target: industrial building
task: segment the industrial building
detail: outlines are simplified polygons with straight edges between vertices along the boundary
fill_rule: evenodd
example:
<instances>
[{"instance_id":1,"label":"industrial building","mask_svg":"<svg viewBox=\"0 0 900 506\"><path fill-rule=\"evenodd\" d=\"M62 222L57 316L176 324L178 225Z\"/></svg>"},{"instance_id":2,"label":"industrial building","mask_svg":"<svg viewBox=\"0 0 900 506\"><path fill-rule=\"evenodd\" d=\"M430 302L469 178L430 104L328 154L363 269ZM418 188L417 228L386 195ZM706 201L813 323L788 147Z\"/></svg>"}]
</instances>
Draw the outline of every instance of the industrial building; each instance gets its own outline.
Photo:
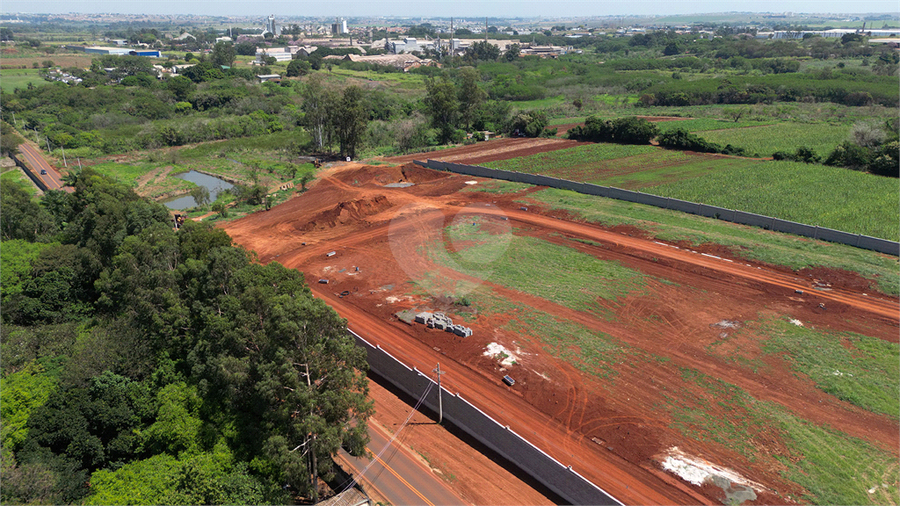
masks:
<instances>
[{"instance_id":1,"label":"industrial building","mask_svg":"<svg viewBox=\"0 0 900 506\"><path fill-rule=\"evenodd\" d=\"M332 35L340 35L349 33L346 20L342 18L336 18L335 22L332 25Z\"/></svg>"},{"instance_id":2,"label":"industrial building","mask_svg":"<svg viewBox=\"0 0 900 506\"><path fill-rule=\"evenodd\" d=\"M264 35L270 33L276 37L280 35L280 30L278 29L274 15L270 15L266 21L265 27L260 35Z\"/></svg>"},{"instance_id":3,"label":"industrial building","mask_svg":"<svg viewBox=\"0 0 900 506\"><path fill-rule=\"evenodd\" d=\"M89 54L114 55L129 55L162 58L162 54L159 50L137 49L133 49L125 47L86 46L77 46L69 45L65 48L75 51L82 51Z\"/></svg>"},{"instance_id":4,"label":"industrial building","mask_svg":"<svg viewBox=\"0 0 900 506\"><path fill-rule=\"evenodd\" d=\"M278 47L276 48L257 48L256 53L256 57L255 64L264 64L264 57L274 57L278 62L291 61L293 57L292 47Z\"/></svg>"}]
</instances>

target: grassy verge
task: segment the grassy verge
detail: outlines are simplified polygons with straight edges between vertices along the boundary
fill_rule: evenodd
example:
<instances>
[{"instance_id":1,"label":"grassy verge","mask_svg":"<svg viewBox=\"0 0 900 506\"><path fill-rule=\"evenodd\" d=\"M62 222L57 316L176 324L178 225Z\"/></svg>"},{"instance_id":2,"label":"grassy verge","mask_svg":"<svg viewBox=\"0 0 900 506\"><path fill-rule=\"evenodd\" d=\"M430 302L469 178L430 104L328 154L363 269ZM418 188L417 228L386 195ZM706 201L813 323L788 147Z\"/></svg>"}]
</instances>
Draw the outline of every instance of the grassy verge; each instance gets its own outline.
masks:
<instances>
[{"instance_id":1,"label":"grassy verge","mask_svg":"<svg viewBox=\"0 0 900 506\"><path fill-rule=\"evenodd\" d=\"M653 207L590 196L564 190L546 189L529 195L523 202L530 203L538 202L554 209L562 209L586 220L608 226L623 224L632 225L645 230L662 240L687 241L693 244L714 243L729 246L738 254L748 259L799 269L816 266L843 269L855 272L872 281L873 287L887 294L900 295L900 284L897 277L898 259L877 253L843 245L812 240L794 236Z\"/></svg>"},{"instance_id":2,"label":"grassy verge","mask_svg":"<svg viewBox=\"0 0 900 506\"><path fill-rule=\"evenodd\" d=\"M39 191L37 187L32 182L18 167L13 166L13 167L3 170L0 174L0 185L18 185L25 189L33 195L37 195Z\"/></svg>"},{"instance_id":3,"label":"grassy verge","mask_svg":"<svg viewBox=\"0 0 900 506\"><path fill-rule=\"evenodd\" d=\"M764 347L765 352L783 354L783 358L791 363L794 370L811 378L821 390L867 410L896 418L900 417L900 400L897 395L900 384L900 371L897 366L900 355L900 346L877 338L851 333L837 333L797 326L784 319L775 319L763 323L764 332L769 338Z\"/></svg>"},{"instance_id":4,"label":"grassy verge","mask_svg":"<svg viewBox=\"0 0 900 506\"><path fill-rule=\"evenodd\" d=\"M643 289L646 276L612 261L601 260L568 247L558 245L539 239L508 234L491 234L482 229L479 215L445 228L445 234L453 244L464 246L456 251L450 251L441 244L428 247L433 261L468 275L487 280L562 305L571 309L596 312L601 311L596 302L598 298L614 301Z\"/></svg>"},{"instance_id":5,"label":"grassy verge","mask_svg":"<svg viewBox=\"0 0 900 506\"><path fill-rule=\"evenodd\" d=\"M801 499L814 504L882 504L880 498L889 498L888 503L897 504L897 458L891 453L861 440L825 426L819 426L793 415L781 406L757 400L738 387L688 368L681 368L682 376L688 386L678 392L679 399L668 398L667 407L673 417L672 427L689 437L704 441L714 441L745 456L752 461L769 457L768 452L759 451L761 446L776 439L784 443L787 451L771 454L781 465L783 477L804 487L806 492ZM873 487L878 493L868 494Z\"/></svg>"},{"instance_id":6,"label":"grassy verge","mask_svg":"<svg viewBox=\"0 0 900 506\"><path fill-rule=\"evenodd\" d=\"M503 194L518 193L527 190L533 186L521 183L497 180L487 180L485 181L481 181L477 184L468 186L459 191L466 192L479 192L495 194Z\"/></svg>"}]
</instances>

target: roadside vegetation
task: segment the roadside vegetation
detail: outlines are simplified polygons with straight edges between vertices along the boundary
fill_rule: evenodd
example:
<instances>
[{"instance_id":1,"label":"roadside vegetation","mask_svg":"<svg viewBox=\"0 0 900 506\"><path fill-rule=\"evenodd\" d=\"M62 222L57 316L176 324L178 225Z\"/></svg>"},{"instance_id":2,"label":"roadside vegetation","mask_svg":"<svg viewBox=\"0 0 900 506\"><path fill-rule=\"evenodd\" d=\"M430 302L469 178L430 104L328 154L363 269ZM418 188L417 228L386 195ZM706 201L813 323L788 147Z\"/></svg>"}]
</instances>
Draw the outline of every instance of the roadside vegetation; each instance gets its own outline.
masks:
<instances>
[{"instance_id":1,"label":"roadside vegetation","mask_svg":"<svg viewBox=\"0 0 900 506\"><path fill-rule=\"evenodd\" d=\"M316 456L318 473L328 478L332 471L331 456L341 447L362 455L367 440L366 421L372 410L368 400L365 357L345 332L345 322L321 301L313 299L300 274L274 263L264 266L252 262L252 254L232 245L228 235L209 226L188 221L176 235L168 213L161 205L141 199L128 188L87 168L73 181L75 193L51 191L38 203L16 185L0 186L3 276L2 426L4 502L78 503L99 504L132 503L162 504L285 503L311 495L310 453L294 453L295 446L307 444Z\"/></svg>"}]
</instances>

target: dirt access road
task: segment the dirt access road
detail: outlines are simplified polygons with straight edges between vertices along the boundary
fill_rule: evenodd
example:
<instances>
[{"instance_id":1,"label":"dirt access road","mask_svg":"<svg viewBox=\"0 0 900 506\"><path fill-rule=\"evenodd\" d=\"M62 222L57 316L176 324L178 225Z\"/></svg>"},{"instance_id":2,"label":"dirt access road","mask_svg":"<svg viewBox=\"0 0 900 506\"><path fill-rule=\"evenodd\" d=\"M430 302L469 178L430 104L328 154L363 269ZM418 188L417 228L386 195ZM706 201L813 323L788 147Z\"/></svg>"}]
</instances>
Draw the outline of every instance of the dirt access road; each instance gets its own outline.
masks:
<instances>
[{"instance_id":1,"label":"dirt access road","mask_svg":"<svg viewBox=\"0 0 900 506\"><path fill-rule=\"evenodd\" d=\"M786 454L780 433L768 427L751 428L747 437L763 456L754 461L707 438L689 439L672 428L674 414L663 407L669 398L697 388L682 376L683 367L729 381L757 399L772 402L805 419L824 424L894 453L899 444L897 420L865 411L826 394L795 374L788 363L761 352L760 336L751 331L728 334L715 327L720 321L743 321L787 315L814 327L861 333L897 343L898 305L896 298L860 293L858 280L843 272L817 272L817 281L829 281L831 291L815 291L813 281L787 271L740 260L713 246L689 250L645 238L640 230L624 228L608 229L571 220L563 214L537 209L520 210L522 195L497 195L463 191L473 179L408 165L390 168L350 165L326 172L311 190L277 207L223 226L238 243L258 252L261 262L274 261L303 271L315 294L328 301L356 332L382 346L410 366L429 371L440 361L446 386L627 504L705 504L725 501L722 490L710 485L695 486L662 469L661 462L673 447L730 468L757 485L757 503L787 503L803 491L783 478L775 456ZM601 380L550 352L537 336L509 330L516 313L479 313L465 322L476 332L468 340L399 322L394 315L400 309L423 308L460 312L460 307L437 295L416 290L423 271L451 281L467 277L426 261L416 273L416 246L439 237L447 219L460 214L480 216L490 224L510 223L517 235L537 237L635 270L665 282L649 281L646 290L614 302L597 299L597 312L583 311L486 281L482 283L500 297L573 323L665 360L617 365L614 382ZM488 343L499 343L520 353L517 365L503 366L483 353ZM759 375L718 351L738 350L765 364L766 375ZM484 474L473 468L457 476L457 483L476 487ZM726 419L732 414L712 402L710 416ZM498 379L507 373L517 376L515 388L504 387ZM416 184L407 188L388 188L383 185L402 181ZM329 279L329 285L316 284L317 279Z\"/></svg>"}]
</instances>

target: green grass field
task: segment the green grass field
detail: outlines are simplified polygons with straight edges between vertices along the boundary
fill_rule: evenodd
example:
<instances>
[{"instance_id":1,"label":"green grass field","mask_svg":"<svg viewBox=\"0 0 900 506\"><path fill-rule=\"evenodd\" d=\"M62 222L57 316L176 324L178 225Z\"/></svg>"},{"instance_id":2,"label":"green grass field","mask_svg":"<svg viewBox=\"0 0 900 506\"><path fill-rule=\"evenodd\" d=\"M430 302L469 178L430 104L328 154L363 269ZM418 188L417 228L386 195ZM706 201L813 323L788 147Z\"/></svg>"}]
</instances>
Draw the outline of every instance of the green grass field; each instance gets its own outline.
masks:
<instances>
[{"instance_id":1,"label":"green grass field","mask_svg":"<svg viewBox=\"0 0 900 506\"><path fill-rule=\"evenodd\" d=\"M37 195L39 191L31 181L21 170L15 167L3 169L0 173L0 185L9 185L16 184L21 186L34 195Z\"/></svg>"},{"instance_id":2,"label":"green grass field","mask_svg":"<svg viewBox=\"0 0 900 506\"><path fill-rule=\"evenodd\" d=\"M0 87L4 93L11 93L17 88L26 89L29 83L35 86L40 86L50 83L39 76L39 69L2 69L0 72Z\"/></svg>"},{"instance_id":3,"label":"green grass field","mask_svg":"<svg viewBox=\"0 0 900 506\"><path fill-rule=\"evenodd\" d=\"M797 222L897 241L900 235L896 180L841 168L791 162L761 161L743 158L724 157L667 150L655 147L608 144L592 144L573 148L484 164L493 168L546 175L571 180L643 191L652 194L760 214Z\"/></svg>"},{"instance_id":4,"label":"green grass field","mask_svg":"<svg viewBox=\"0 0 900 506\"><path fill-rule=\"evenodd\" d=\"M739 387L689 368L680 368L688 387L680 389L678 397L669 397L667 406L674 420L671 426L691 438L714 441L743 455L750 460L774 457L782 466L782 476L804 487L807 491L798 499L814 504L883 504L882 498L897 496L897 458L890 452L826 426L817 425L793 415L783 406L757 400ZM789 452L768 455L759 451L753 439L776 439L782 440ZM874 484L878 493L869 495L867 490ZM895 498L887 503L897 503Z\"/></svg>"},{"instance_id":5,"label":"green grass field","mask_svg":"<svg viewBox=\"0 0 900 506\"><path fill-rule=\"evenodd\" d=\"M893 295L900 294L900 284L898 278L898 259L849 246L812 240L795 236L654 207L585 195L565 190L547 189L529 195L519 201L528 204L540 203L554 209L562 209L586 220L608 226L623 224L630 225L646 230L660 240L687 241L692 244L713 243L728 246L737 254L746 258L797 269L818 266L850 270L872 281L872 288Z\"/></svg>"},{"instance_id":6,"label":"green grass field","mask_svg":"<svg viewBox=\"0 0 900 506\"><path fill-rule=\"evenodd\" d=\"M486 167L536 174L546 174L550 175L550 171L575 167L595 167L598 161L610 160L643 154L655 152L659 149L649 145L645 146L597 143L577 147L506 160L484 163Z\"/></svg>"},{"instance_id":7,"label":"green grass field","mask_svg":"<svg viewBox=\"0 0 900 506\"><path fill-rule=\"evenodd\" d=\"M840 399L851 403L871 412L880 413L895 418L900 418L900 401L897 394L900 383L900 370L897 366L900 355L900 346L880 339L853 333L841 333L796 326L783 318L761 322L761 327L768 339L764 345L764 352L780 355L791 364L794 370L807 376L815 382L818 388Z\"/></svg>"},{"instance_id":8,"label":"green grass field","mask_svg":"<svg viewBox=\"0 0 900 506\"><path fill-rule=\"evenodd\" d=\"M703 177L710 173L741 167L750 167L761 162L743 158L726 158L705 154L691 154L682 151L668 150L648 145L644 146L598 143L513 159L485 163L488 167L528 173L543 174L570 180L629 189L638 189L667 182Z\"/></svg>"},{"instance_id":9,"label":"green grass field","mask_svg":"<svg viewBox=\"0 0 900 506\"><path fill-rule=\"evenodd\" d=\"M615 301L631 293L641 292L645 282L645 276L638 272L622 266L615 262L601 260L568 247L558 245L539 239L510 234L496 235L482 229L483 218L477 215L453 224L445 229L446 236L455 245L464 245L457 251L450 251L442 245L431 245L428 250L433 261L462 273L509 287L576 310L598 312L597 298ZM582 290L571 290L572 286L582 286Z\"/></svg>"},{"instance_id":10,"label":"green grass field","mask_svg":"<svg viewBox=\"0 0 900 506\"><path fill-rule=\"evenodd\" d=\"M711 172L701 177L643 188L644 192L775 217L787 220L897 241L900 237L900 215L898 211L898 180L840 168L800 163L772 161Z\"/></svg>"},{"instance_id":11,"label":"green grass field","mask_svg":"<svg viewBox=\"0 0 900 506\"><path fill-rule=\"evenodd\" d=\"M479 192L497 194L519 193L533 187L523 183L512 182L499 180L484 180L475 185L468 186L459 191L466 192Z\"/></svg>"},{"instance_id":12,"label":"green grass field","mask_svg":"<svg viewBox=\"0 0 900 506\"><path fill-rule=\"evenodd\" d=\"M772 125L777 123L773 121L749 121L745 119L738 122L727 120L708 118L696 118L680 120L659 122L655 123L662 133L676 129L681 128L694 133L715 130L739 129L747 127L757 127L763 125Z\"/></svg>"},{"instance_id":13,"label":"green grass field","mask_svg":"<svg viewBox=\"0 0 900 506\"><path fill-rule=\"evenodd\" d=\"M793 153L800 146L806 146L814 151L824 158L839 144L848 139L850 125L833 125L825 123L778 123L774 124L737 129L730 128L721 130L704 130L699 136L709 141L723 145L729 144L746 149L749 153L756 153L761 156L767 157L778 151L783 151Z\"/></svg>"}]
</instances>

